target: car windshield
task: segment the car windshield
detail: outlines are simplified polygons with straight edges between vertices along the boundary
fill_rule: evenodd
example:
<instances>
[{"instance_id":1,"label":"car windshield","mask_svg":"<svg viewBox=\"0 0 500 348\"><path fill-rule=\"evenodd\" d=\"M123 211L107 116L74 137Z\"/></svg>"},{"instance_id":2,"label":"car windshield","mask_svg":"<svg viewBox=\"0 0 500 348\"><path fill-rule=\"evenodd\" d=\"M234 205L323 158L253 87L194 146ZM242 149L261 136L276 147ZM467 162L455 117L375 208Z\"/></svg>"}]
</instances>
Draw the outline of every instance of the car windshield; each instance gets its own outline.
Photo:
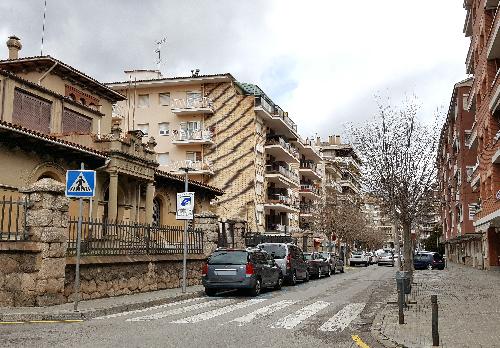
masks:
<instances>
[{"instance_id":1,"label":"car windshield","mask_svg":"<svg viewBox=\"0 0 500 348\"><path fill-rule=\"evenodd\" d=\"M383 253L379 255L381 256L379 257L388 257L391 255L387 253Z\"/></svg>"},{"instance_id":2,"label":"car windshield","mask_svg":"<svg viewBox=\"0 0 500 348\"><path fill-rule=\"evenodd\" d=\"M361 255L364 253L357 251L352 253L354 255Z\"/></svg>"},{"instance_id":3,"label":"car windshield","mask_svg":"<svg viewBox=\"0 0 500 348\"><path fill-rule=\"evenodd\" d=\"M208 260L208 264L212 265L217 264L247 264L247 251L216 251L210 256Z\"/></svg>"},{"instance_id":4,"label":"car windshield","mask_svg":"<svg viewBox=\"0 0 500 348\"><path fill-rule=\"evenodd\" d=\"M307 260L312 260L312 254L308 253L304 253L304 258Z\"/></svg>"},{"instance_id":5,"label":"car windshield","mask_svg":"<svg viewBox=\"0 0 500 348\"><path fill-rule=\"evenodd\" d=\"M329 253L325 252L321 253L320 252L320 257L327 259L329 257Z\"/></svg>"},{"instance_id":6,"label":"car windshield","mask_svg":"<svg viewBox=\"0 0 500 348\"><path fill-rule=\"evenodd\" d=\"M268 254L272 255L274 259L282 259L286 257L286 248L284 245L274 244L262 244L257 247L267 252Z\"/></svg>"}]
</instances>

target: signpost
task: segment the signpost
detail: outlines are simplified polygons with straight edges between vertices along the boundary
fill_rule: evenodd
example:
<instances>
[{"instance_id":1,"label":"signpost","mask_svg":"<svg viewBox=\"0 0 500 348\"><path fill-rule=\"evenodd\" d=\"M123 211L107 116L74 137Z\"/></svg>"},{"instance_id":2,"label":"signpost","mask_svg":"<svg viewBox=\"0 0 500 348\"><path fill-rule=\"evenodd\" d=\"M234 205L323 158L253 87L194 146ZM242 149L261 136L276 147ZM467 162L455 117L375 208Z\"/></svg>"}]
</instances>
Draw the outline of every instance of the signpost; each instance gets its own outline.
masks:
<instances>
[{"instance_id":1,"label":"signpost","mask_svg":"<svg viewBox=\"0 0 500 348\"><path fill-rule=\"evenodd\" d=\"M75 292L74 311L77 311L80 297L80 252L82 228L83 210L83 198L92 198L95 194L96 172L91 170L84 170L84 164L82 162L80 170L68 170L66 173L66 196L68 197L79 198L79 215L77 229L77 241L76 250L77 256L75 278Z\"/></svg>"}]
</instances>

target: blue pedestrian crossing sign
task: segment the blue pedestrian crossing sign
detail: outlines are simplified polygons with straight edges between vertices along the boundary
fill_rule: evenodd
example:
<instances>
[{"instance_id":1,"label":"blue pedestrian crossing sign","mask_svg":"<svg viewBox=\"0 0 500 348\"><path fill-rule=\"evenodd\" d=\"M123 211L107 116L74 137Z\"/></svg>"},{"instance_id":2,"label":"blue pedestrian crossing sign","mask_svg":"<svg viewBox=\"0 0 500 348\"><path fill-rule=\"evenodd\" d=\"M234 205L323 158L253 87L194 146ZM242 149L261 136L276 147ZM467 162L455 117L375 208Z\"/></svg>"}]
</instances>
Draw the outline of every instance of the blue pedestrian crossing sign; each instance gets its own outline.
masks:
<instances>
[{"instance_id":1,"label":"blue pedestrian crossing sign","mask_svg":"<svg viewBox=\"0 0 500 348\"><path fill-rule=\"evenodd\" d=\"M95 195L96 172L92 170L68 170L66 173L66 197L75 197L79 198L90 197L94 197Z\"/></svg>"}]
</instances>

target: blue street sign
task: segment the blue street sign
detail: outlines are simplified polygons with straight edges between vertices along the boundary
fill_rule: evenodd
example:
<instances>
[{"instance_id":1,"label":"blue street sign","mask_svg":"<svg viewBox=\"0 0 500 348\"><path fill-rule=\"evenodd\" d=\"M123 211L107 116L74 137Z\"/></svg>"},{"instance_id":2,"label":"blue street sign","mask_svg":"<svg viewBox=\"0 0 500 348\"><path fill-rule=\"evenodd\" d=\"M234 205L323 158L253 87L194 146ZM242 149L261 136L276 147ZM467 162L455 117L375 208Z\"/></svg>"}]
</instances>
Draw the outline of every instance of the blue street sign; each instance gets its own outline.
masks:
<instances>
[{"instance_id":1,"label":"blue street sign","mask_svg":"<svg viewBox=\"0 0 500 348\"><path fill-rule=\"evenodd\" d=\"M94 197L95 195L96 172L92 170L68 170L66 173L66 197Z\"/></svg>"}]
</instances>

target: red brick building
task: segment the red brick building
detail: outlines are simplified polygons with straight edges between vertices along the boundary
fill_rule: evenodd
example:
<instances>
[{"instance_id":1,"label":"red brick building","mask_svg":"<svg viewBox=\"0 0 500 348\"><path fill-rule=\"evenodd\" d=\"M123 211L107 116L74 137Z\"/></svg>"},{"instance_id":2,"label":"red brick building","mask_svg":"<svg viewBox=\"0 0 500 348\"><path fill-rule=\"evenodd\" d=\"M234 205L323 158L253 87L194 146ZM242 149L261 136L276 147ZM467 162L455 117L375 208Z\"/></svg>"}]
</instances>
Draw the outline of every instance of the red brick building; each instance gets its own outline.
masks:
<instances>
[{"instance_id":1,"label":"red brick building","mask_svg":"<svg viewBox=\"0 0 500 348\"><path fill-rule=\"evenodd\" d=\"M473 223L479 196L478 189L471 186L472 173L477 171L477 156L476 149L466 146L466 140L470 135L470 131L474 123L474 113L467 110L469 96L472 84L472 77L458 83L454 86L446 120L441 132L437 158L439 187L441 200L441 219L443 226L443 235L446 245L446 253L450 261L466 264L483 269L482 240L482 233L476 233Z\"/></svg>"},{"instance_id":2,"label":"red brick building","mask_svg":"<svg viewBox=\"0 0 500 348\"><path fill-rule=\"evenodd\" d=\"M470 48L466 59L466 72L473 75L473 81L468 101L467 109L475 114L475 121L466 142L469 149L476 149L478 156L478 164L471 175L471 186L479 191L479 205L474 218L475 233L482 233L484 261L485 267L489 269L500 268L500 150L499 133L500 109L500 21L499 0L464 0L464 6L467 12L464 28L465 35L471 38Z\"/></svg>"}]
</instances>

